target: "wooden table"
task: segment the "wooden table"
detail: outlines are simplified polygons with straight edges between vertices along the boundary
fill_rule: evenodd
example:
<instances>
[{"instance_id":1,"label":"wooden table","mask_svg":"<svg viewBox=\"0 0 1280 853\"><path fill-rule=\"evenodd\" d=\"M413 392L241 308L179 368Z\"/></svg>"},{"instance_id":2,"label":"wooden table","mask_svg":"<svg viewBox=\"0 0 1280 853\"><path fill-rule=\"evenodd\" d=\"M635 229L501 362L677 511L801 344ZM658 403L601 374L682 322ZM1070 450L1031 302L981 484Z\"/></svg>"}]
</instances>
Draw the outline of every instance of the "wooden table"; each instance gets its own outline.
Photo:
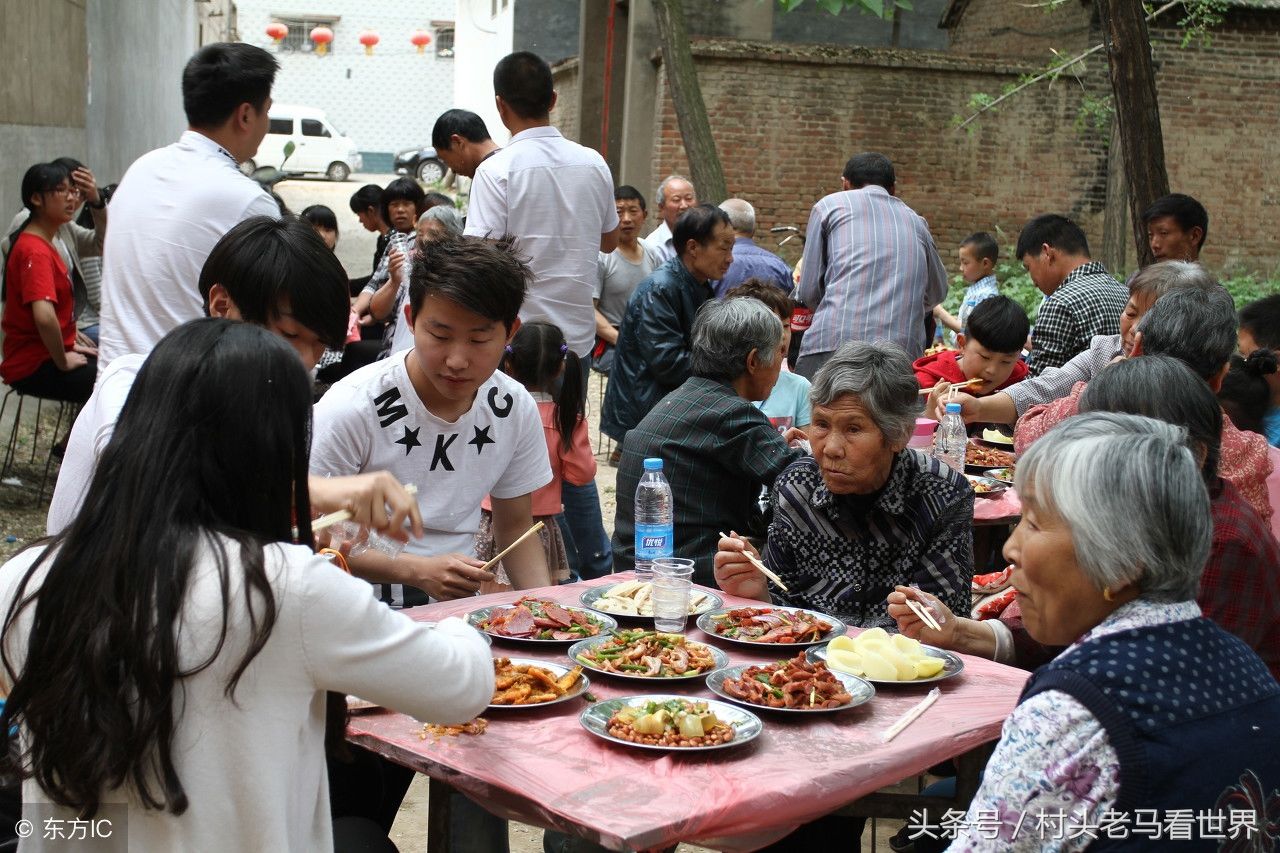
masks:
<instances>
[{"instance_id":1,"label":"wooden table","mask_svg":"<svg viewBox=\"0 0 1280 853\"><path fill-rule=\"evenodd\" d=\"M576 719L588 703L575 701L533 710L494 710L485 715L490 724L483 735L423 739L419 722L385 710L353 717L348 739L431 778L428 848L432 851L447 849L447 785L457 789L500 816L582 836L615 850L651 850L687 840L725 851L746 851L778 839L803 823L852 805L856 814L905 817L923 802L880 795L855 802L943 760L979 751L962 762L961 794L967 803L987 753L982 746L999 738L1002 722L1014 706L1028 673L967 655L964 674L938 684L943 694L927 713L887 745L879 735L924 696L929 686L880 687L873 701L849 711L803 717L759 709L765 730L754 742L714 753L665 753L630 748L595 738ZM711 698L703 681L650 685L594 675L590 692L600 700L651 691ZM437 620L517 599L517 592L435 604L405 612L417 620ZM709 639L689 621L689 636L721 647L735 664L779 659L780 654ZM495 641L494 654L566 662L565 649ZM528 591L531 595L574 605L585 588L631 577L627 573L596 581ZM728 606L750 603L721 593Z\"/></svg>"}]
</instances>

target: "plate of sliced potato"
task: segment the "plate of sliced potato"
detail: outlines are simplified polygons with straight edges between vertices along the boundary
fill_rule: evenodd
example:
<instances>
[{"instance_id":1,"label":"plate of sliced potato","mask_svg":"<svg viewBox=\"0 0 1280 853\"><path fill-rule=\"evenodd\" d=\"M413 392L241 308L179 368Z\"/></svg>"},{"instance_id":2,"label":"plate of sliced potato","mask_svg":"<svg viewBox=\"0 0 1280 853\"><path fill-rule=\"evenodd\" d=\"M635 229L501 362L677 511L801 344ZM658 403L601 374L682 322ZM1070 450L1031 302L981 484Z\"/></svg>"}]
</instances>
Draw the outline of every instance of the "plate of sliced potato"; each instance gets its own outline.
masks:
<instances>
[{"instance_id":1,"label":"plate of sliced potato","mask_svg":"<svg viewBox=\"0 0 1280 853\"><path fill-rule=\"evenodd\" d=\"M890 634L882 628L872 628L862 632L855 637L845 636L836 637L824 646L812 647L806 654L809 660L825 660L830 669L860 677L875 684L918 684L939 681L959 675L964 669L963 660L952 652L926 645L900 634Z\"/></svg>"},{"instance_id":2,"label":"plate of sliced potato","mask_svg":"<svg viewBox=\"0 0 1280 853\"><path fill-rule=\"evenodd\" d=\"M540 660L502 657L494 658L495 690L488 709L527 708L551 705L570 700L585 693L590 685L581 665L569 667Z\"/></svg>"},{"instance_id":3,"label":"plate of sliced potato","mask_svg":"<svg viewBox=\"0 0 1280 853\"><path fill-rule=\"evenodd\" d=\"M582 593L579 601L589 609L609 615L645 619L653 619L652 587L651 583L632 580L608 586L593 587ZM724 600L710 591L694 586L690 592L689 615L697 615L722 607Z\"/></svg>"}]
</instances>

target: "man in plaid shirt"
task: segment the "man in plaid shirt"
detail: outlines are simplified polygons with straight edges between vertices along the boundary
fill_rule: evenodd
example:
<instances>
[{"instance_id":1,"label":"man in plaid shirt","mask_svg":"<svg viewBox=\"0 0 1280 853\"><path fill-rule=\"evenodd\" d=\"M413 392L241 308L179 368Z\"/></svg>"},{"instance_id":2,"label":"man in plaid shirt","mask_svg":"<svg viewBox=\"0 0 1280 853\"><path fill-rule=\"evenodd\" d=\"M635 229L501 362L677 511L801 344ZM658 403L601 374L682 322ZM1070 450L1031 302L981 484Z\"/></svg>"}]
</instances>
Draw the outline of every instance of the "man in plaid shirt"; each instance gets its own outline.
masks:
<instances>
[{"instance_id":1,"label":"man in plaid shirt","mask_svg":"<svg viewBox=\"0 0 1280 853\"><path fill-rule=\"evenodd\" d=\"M1074 222L1060 215L1046 214L1032 219L1021 231L1015 252L1036 286L1046 297L1039 310L1032 336L1033 347L1026 363L1032 376L1037 376L1047 368L1062 366L1077 354L1088 349L1093 336L1118 334L1119 318L1128 298L1125 288L1109 274L1101 263L1092 260L1084 233Z\"/></svg>"}]
</instances>

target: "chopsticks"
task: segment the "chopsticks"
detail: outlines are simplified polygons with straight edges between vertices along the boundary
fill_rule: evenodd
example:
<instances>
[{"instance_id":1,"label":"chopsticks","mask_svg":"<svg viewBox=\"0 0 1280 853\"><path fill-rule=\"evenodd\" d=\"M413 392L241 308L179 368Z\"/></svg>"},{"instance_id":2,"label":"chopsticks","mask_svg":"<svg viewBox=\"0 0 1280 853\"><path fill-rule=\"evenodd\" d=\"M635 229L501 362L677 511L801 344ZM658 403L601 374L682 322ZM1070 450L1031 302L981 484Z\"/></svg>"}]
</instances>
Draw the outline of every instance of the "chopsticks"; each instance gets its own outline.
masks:
<instances>
[{"instance_id":1,"label":"chopsticks","mask_svg":"<svg viewBox=\"0 0 1280 853\"><path fill-rule=\"evenodd\" d=\"M949 391L955 391L956 389L965 388L976 384L980 384L984 381L980 378L976 377L961 383L955 383L950 386ZM933 387L919 389L918 396L926 396L932 393L934 389Z\"/></svg>"},{"instance_id":2,"label":"chopsticks","mask_svg":"<svg viewBox=\"0 0 1280 853\"><path fill-rule=\"evenodd\" d=\"M926 626L936 631L941 631L940 626L932 614L926 607L915 600L908 598L906 602L908 606L921 620Z\"/></svg>"},{"instance_id":3,"label":"chopsticks","mask_svg":"<svg viewBox=\"0 0 1280 853\"><path fill-rule=\"evenodd\" d=\"M890 741L924 713L940 696L940 689L935 686L924 699L912 708L900 719L882 734L882 741L886 743Z\"/></svg>"},{"instance_id":4,"label":"chopsticks","mask_svg":"<svg viewBox=\"0 0 1280 853\"><path fill-rule=\"evenodd\" d=\"M353 512L345 509L323 515L312 521L311 526L313 533L331 526L340 522L350 520L353 516ZM404 485L404 491L410 495L416 495L418 491L417 487L412 484Z\"/></svg>"},{"instance_id":5,"label":"chopsticks","mask_svg":"<svg viewBox=\"0 0 1280 853\"><path fill-rule=\"evenodd\" d=\"M744 549L741 553L770 580L784 592L789 592L788 588L778 576L767 567L764 563L749 552ZM741 538L736 536L732 537L720 530L719 535L723 538Z\"/></svg>"},{"instance_id":6,"label":"chopsticks","mask_svg":"<svg viewBox=\"0 0 1280 853\"><path fill-rule=\"evenodd\" d=\"M543 529L544 523L539 521L523 534L481 567L480 571L488 571L499 562L509 553L531 536L537 533Z\"/></svg>"}]
</instances>

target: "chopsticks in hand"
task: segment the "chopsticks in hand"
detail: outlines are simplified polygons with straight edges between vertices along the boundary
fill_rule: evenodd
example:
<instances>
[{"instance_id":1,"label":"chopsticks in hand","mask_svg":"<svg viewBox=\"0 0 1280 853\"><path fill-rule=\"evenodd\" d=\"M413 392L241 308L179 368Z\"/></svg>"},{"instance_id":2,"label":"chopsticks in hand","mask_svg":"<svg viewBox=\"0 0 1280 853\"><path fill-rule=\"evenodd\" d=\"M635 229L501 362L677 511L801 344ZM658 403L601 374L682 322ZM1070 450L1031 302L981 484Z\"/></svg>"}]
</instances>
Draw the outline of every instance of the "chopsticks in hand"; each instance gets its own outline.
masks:
<instances>
[{"instance_id":1,"label":"chopsticks in hand","mask_svg":"<svg viewBox=\"0 0 1280 853\"><path fill-rule=\"evenodd\" d=\"M907 605L918 618L928 627L935 631L941 631L940 625L926 606L911 598L906 598Z\"/></svg>"},{"instance_id":2,"label":"chopsticks in hand","mask_svg":"<svg viewBox=\"0 0 1280 853\"><path fill-rule=\"evenodd\" d=\"M966 388L976 384L980 384L984 381L980 378L976 377L959 383L954 383L950 385L949 391L953 392L957 389ZM919 389L918 396L925 396L929 395L934 391L933 387Z\"/></svg>"},{"instance_id":3,"label":"chopsticks in hand","mask_svg":"<svg viewBox=\"0 0 1280 853\"><path fill-rule=\"evenodd\" d=\"M778 576L773 572L760 560L744 548L741 553L759 570L771 581L784 592L789 592L788 588ZM720 530L719 535L723 538L742 538L735 536L731 536Z\"/></svg>"},{"instance_id":4,"label":"chopsticks in hand","mask_svg":"<svg viewBox=\"0 0 1280 853\"><path fill-rule=\"evenodd\" d=\"M509 553L531 536L542 530L544 526L544 522L538 521L528 530L504 549L483 565L480 570L485 572L489 571L503 559Z\"/></svg>"},{"instance_id":5,"label":"chopsticks in hand","mask_svg":"<svg viewBox=\"0 0 1280 853\"><path fill-rule=\"evenodd\" d=\"M313 533L331 526L340 522L350 520L353 516L353 511L345 509L323 515L312 521L311 528ZM418 491L417 487L411 483L404 486L404 491L410 495L416 495Z\"/></svg>"}]
</instances>

